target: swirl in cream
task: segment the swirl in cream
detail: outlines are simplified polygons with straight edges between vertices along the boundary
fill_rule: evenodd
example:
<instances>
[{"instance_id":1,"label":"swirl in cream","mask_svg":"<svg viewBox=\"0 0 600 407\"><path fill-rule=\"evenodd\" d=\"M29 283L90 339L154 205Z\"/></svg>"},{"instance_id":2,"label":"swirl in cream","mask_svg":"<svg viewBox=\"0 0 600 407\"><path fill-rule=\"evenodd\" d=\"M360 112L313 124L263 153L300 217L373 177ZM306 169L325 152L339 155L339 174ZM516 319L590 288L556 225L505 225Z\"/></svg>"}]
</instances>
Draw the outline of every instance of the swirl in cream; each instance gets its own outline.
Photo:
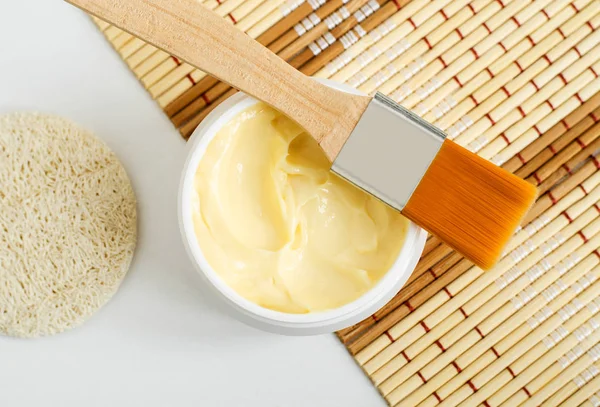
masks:
<instances>
[{"instance_id":1,"label":"swirl in cream","mask_svg":"<svg viewBox=\"0 0 600 407\"><path fill-rule=\"evenodd\" d=\"M193 201L193 217L196 234L201 248L209 263L225 282L243 297L263 307L287 313L309 313L337 308L355 300L375 285L393 264L403 244L409 221L386 205L338 177L329 171L330 164L316 142L294 122L265 104L259 103L242 112L218 131L201 160L195 178Z\"/></svg>"}]
</instances>

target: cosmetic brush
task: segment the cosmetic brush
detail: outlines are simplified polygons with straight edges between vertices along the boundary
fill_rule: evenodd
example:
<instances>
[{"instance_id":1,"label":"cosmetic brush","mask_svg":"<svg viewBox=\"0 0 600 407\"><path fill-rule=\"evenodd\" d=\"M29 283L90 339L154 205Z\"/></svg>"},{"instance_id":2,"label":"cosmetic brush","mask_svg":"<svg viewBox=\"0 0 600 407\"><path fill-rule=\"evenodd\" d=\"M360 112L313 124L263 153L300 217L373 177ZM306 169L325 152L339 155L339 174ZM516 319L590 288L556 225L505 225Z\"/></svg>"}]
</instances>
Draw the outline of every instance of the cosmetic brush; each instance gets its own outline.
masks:
<instances>
[{"instance_id":1,"label":"cosmetic brush","mask_svg":"<svg viewBox=\"0 0 600 407\"><path fill-rule=\"evenodd\" d=\"M331 162L333 172L391 206L484 269L490 269L501 256L503 248L536 198L537 192L535 187L450 141L442 131L380 93L372 97L350 94L333 89L300 73L270 51L193 0L67 0L72 4L142 39L246 93L270 105L298 123L317 141Z\"/></svg>"}]
</instances>

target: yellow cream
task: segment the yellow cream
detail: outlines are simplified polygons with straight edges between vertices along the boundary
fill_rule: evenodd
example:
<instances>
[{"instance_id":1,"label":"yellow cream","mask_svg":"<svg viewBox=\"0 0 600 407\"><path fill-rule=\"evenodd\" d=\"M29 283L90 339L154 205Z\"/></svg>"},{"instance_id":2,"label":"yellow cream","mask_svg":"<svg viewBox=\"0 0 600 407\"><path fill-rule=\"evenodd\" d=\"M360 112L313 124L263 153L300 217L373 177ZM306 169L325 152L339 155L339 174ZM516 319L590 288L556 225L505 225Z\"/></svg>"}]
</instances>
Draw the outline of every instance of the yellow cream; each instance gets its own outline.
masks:
<instances>
[{"instance_id":1,"label":"yellow cream","mask_svg":"<svg viewBox=\"0 0 600 407\"><path fill-rule=\"evenodd\" d=\"M219 131L210 144L197 169L193 199L193 219L200 246L209 263L228 285L245 298L266 308L289 313L305 313L333 309L353 301L373 287L390 268L401 249L409 222L389 207L330 172L328 160L316 142L295 123L267 105L260 103L239 114Z\"/></svg>"}]
</instances>

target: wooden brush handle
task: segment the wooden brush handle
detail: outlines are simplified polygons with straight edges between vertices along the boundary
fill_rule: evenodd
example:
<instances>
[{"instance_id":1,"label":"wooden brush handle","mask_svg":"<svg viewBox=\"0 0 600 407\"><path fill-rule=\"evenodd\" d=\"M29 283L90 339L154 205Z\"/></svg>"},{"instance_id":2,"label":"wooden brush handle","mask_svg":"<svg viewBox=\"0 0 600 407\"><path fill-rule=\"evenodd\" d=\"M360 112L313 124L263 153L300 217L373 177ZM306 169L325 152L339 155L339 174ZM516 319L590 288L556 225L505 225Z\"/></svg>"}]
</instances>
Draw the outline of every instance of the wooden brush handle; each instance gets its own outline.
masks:
<instances>
[{"instance_id":1,"label":"wooden brush handle","mask_svg":"<svg viewBox=\"0 0 600 407\"><path fill-rule=\"evenodd\" d=\"M140 38L204 71L213 75L232 86L272 106L294 120L303 127L322 145L329 158L333 160L359 120L370 101L368 97L351 95L327 87L307 77L290 66L283 60L215 14L201 6L197 0L66 0L70 3Z\"/></svg>"}]
</instances>

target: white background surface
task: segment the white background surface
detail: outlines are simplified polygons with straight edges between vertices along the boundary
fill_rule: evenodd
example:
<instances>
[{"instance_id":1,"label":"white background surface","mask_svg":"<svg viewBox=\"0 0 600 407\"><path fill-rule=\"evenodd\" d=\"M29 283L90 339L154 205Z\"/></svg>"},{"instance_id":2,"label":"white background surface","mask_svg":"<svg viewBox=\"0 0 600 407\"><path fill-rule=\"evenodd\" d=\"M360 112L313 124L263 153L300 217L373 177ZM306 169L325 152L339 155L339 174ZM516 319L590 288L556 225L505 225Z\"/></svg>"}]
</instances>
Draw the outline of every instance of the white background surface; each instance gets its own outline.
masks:
<instances>
[{"instance_id":1,"label":"white background surface","mask_svg":"<svg viewBox=\"0 0 600 407\"><path fill-rule=\"evenodd\" d=\"M179 235L176 213L176 196L185 145L164 115L85 15L59 0L0 0L0 114L17 110L36 110L66 116L90 129L114 149L126 167L137 193L140 237L133 266L116 297L83 326L58 336L36 340L17 340L0 337L0 407L40 406L50 407L137 406L202 407L223 406L312 406L376 407L385 405L374 388L333 335L305 338L282 337L260 332L239 323L216 309L214 300L206 294L185 253Z\"/></svg>"}]
</instances>

